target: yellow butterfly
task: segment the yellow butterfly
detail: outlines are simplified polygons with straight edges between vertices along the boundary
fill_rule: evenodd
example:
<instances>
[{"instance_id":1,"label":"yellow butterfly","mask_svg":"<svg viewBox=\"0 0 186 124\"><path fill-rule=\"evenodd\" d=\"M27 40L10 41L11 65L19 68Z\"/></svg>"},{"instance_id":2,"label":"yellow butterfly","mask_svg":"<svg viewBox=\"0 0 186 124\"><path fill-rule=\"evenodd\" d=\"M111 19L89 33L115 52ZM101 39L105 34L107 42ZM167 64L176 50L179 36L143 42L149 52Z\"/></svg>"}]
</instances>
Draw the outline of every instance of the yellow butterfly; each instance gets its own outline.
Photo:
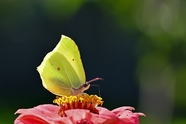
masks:
<instances>
[{"instance_id":1,"label":"yellow butterfly","mask_svg":"<svg viewBox=\"0 0 186 124\"><path fill-rule=\"evenodd\" d=\"M55 48L45 56L41 64L37 68L38 71L42 80L42 83L45 88L51 92L56 95L63 96L76 95L83 92L89 88L90 86L90 82L92 82L98 80L102 80L102 78L96 78L87 82L86 82L85 78L85 74L80 55L78 48L74 41L70 38L66 36L62 35L62 36L59 42Z\"/></svg>"}]
</instances>

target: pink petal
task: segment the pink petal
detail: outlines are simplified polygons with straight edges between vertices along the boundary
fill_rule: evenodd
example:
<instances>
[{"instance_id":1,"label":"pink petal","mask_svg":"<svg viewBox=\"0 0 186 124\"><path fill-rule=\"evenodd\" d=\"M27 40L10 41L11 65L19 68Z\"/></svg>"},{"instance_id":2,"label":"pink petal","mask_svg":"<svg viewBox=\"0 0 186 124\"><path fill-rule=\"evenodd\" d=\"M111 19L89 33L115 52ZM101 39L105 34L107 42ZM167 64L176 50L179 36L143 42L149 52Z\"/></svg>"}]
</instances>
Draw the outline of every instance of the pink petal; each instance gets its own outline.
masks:
<instances>
[{"instance_id":1,"label":"pink petal","mask_svg":"<svg viewBox=\"0 0 186 124\"><path fill-rule=\"evenodd\" d=\"M19 119L16 119L14 122L14 124L49 124L47 122L35 116L30 115L27 115L19 117Z\"/></svg>"},{"instance_id":2,"label":"pink petal","mask_svg":"<svg viewBox=\"0 0 186 124\"><path fill-rule=\"evenodd\" d=\"M99 111L99 116L105 119L104 123L102 124L109 124L107 123L112 124L125 124L121 121L123 120L121 120L113 113L109 110L103 107L97 107L97 108Z\"/></svg>"},{"instance_id":3,"label":"pink petal","mask_svg":"<svg viewBox=\"0 0 186 124\"><path fill-rule=\"evenodd\" d=\"M73 123L69 120L71 119L65 118L61 118L58 114L59 107L55 105L46 104L44 105L40 105L36 107L28 109L20 109L14 114L20 113L18 114L22 114L18 116L14 122L14 124L34 124L32 123L39 124L49 124L53 123L58 124L64 124L69 123L69 124Z\"/></svg>"},{"instance_id":4,"label":"pink petal","mask_svg":"<svg viewBox=\"0 0 186 124\"><path fill-rule=\"evenodd\" d=\"M113 110L112 111L115 115L119 114L124 111L127 110L132 110L130 111L136 110L132 107L128 106L123 106L125 107L120 107Z\"/></svg>"},{"instance_id":5,"label":"pink petal","mask_svg":"<svg viewBox=\"0 0 186 124\"><path fill-rule=\"evenodd\" d=\"M120 124L117 122L121 122L121 120L116 117L112 112L107 109L102 107L98 107L97 109L99 110L99 114L95 114L90 112L89 110L79 109L74 109L65 111L66 115L70 118L73 123L78 124L84 124L82 123L91 124L109 124L107 123L112 124Z\"/></svg>"},{"instance_id":6,"label":"pink petal","mask_svg":"<svg viewBox=\"0 0 186 124\"><path fill-rule=\"evenodd\" d=\"M141 113L134 113L131 111L135 109L132 107L120 107L118 108L117 108L111 111L116 115L116 116L122 120L127 124L139 124L139 116L145 116L145 114Z\"/></svg>"},{"instance_id":7,"label":"pink petal","mask_svg":"<svg viewBox=\"0 0 186 124\"><path fill-rule=\"evenodd\" d=\"M65 111L66 114L68 118L70 118L73 123L76 124L86 123L87 124L93 124L93 122L91 122L90 117L91 119L90 111L89 110L79 109L73 109Z\"/></svg>"},{"instance_id":8,"label":"pink petal","mask_svg":"<svg viewBox=\"0 0 186 124\"><path fill-rule=\"evenodd\" d=\"M81 124L86 122L86 124L96 124L100 123L99 124L103 123L106 119L101 117L97 114L92 113L91 114L89 110L81 109L71 109L73 110L69 110L65 111L65 112L68 118L69 117L72 121L74 123Z\"/></svg>"}]
</instances>

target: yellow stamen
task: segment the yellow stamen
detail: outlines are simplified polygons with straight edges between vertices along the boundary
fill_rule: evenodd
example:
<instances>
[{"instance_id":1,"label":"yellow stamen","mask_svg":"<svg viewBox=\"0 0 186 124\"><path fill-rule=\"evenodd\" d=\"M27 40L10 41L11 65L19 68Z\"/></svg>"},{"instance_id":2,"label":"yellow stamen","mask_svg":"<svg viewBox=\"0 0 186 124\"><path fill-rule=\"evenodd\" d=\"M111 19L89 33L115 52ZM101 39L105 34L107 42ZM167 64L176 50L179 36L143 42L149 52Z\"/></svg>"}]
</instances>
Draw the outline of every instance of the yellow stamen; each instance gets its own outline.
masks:
<instances>
[{"instance_id":1,"label":"yellow stamen","mask_svg":"<svg viewBox=\"0 0 186 124\"><path fill-rule=\"evenodd\" d=\"M98 110L95 108L99 105L101 105L102 107L103 102L101 97L99 97L96 95L80 94L79 94L75 96L57 96L56 99L52 102L58 104L60 107L59 113L57 113L61 116L66 116L65 111L65 110L74 109L86 109L90 110L90 112L94 113L99 114Z\"/></svg>"}]
</instances>

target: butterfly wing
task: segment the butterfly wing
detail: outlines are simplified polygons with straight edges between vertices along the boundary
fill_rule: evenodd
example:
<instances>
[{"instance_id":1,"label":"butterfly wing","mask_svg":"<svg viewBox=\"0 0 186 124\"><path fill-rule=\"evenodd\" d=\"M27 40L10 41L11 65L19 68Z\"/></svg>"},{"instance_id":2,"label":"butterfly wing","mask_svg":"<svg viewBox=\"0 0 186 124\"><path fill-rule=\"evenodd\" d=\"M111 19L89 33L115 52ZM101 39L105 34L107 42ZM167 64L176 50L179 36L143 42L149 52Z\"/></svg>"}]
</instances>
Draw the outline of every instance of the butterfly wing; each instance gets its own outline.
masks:
<instances>
[{"instance_id":1,"label":"butterfly wing","mask_svg":"<svg viewBox=\"0 0 186 124\"><path fill-rule=\"evenodd\" d=\"M84 70L80 56L80 54L77 46L73 40L66 36L62 35L62 37L60 41L54 49L54 50L47 54L41 64L37 69L41 77L43 86L48 90L54 94L62 96L63 95L72 95L73 91L73 88L78 89L81 85L85 83L85 75Z\"/></svg>"}]
</instances>

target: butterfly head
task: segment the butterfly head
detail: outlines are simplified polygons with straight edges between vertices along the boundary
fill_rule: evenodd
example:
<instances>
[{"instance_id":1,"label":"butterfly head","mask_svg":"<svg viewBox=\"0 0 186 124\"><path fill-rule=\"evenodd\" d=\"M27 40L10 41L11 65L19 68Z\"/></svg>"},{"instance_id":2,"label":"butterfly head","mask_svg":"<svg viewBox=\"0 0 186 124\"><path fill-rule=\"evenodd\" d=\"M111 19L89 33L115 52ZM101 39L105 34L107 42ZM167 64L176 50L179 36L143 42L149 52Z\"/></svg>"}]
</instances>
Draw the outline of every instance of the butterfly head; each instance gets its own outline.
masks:
<instances>
[{"instance_id":1,"label":"butterfly head","mask_svg":"<svg viewBox=\"0 0 186 124\"><path fill-rule=\"evenodd\" d=\"M72 88L72 92L71 93L72 95L76 95L80 93L83 93L84 91L89 89L90 85L90 83L98 80L104 80L101 78L95 78L91 80L86 82L77 89L76 88Z\"/></svg>"},{"instance_id":2,"label":"butterfly head","mask_svg":"<svg viewBox=\"0 0 186 124\"><path fill-rule=\"evenodd\" d=\"M89 89L90 85L90 83L86 83L88 82L85 83L78 88L79 89L72 88L72 95L76 95L80 93L83 93L84 91Z\"/></svg>"}]
</instances>

